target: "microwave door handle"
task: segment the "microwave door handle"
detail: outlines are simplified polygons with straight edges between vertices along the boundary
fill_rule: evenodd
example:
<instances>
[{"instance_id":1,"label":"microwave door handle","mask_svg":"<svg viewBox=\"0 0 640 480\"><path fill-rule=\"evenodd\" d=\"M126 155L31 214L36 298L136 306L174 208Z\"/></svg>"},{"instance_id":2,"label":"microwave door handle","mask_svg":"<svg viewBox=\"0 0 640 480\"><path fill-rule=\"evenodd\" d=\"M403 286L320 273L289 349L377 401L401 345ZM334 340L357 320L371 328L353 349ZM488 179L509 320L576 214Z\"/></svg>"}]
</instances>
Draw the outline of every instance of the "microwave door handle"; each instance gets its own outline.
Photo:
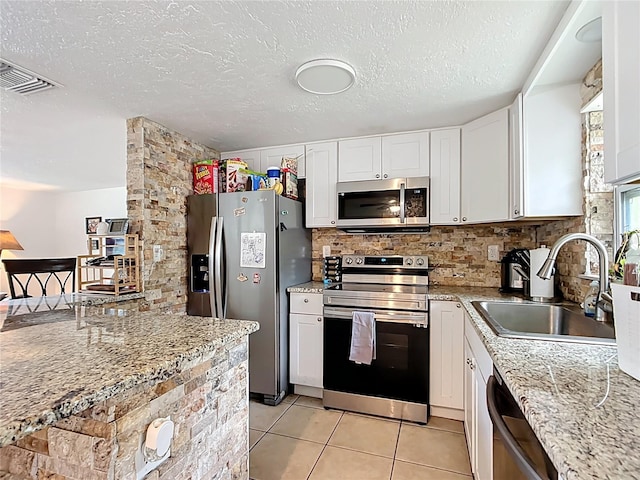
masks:
<instances>
[{"instance_id":1,"label":"microwave door handle","mask_svg":"<svg viewBox=\"0 0 640 480\"><path fill-rule=\"evenodd\" d=\"M405 219L405 183L401 183L400 186L400 223L404 224L406 220Z\"/></svg>"},{"instance_id":2,"label":"microwave door handle","mask_svg":"<svg viewBox=\"0 0 640 480\"><path fill-rule=\"evenodd\" d=\"M522 449L508 428L498 410L496 398L497 394L497 387L498 383L493 374L488 379L486 392L488 412L494 426L498 432L502 440L504 447L522 472L528 480L545 480L538 473L535 468L529 457Z\"/></svg>"},{"instance_id":3,"label":"microwave door handle","mask_svg":"<svg viewBox=\"0 0 640 480\"><path fill-rule=\"evenodd\" d=\"M213 216L211 221L208 250L208 262L209 284L209 297L211 313L211 317L216 317L215 292L217 287L216 283L216 279L214 274L215 270L215 263L214 258L217 224L217 217Z\"/></svg>"}]
</instances>

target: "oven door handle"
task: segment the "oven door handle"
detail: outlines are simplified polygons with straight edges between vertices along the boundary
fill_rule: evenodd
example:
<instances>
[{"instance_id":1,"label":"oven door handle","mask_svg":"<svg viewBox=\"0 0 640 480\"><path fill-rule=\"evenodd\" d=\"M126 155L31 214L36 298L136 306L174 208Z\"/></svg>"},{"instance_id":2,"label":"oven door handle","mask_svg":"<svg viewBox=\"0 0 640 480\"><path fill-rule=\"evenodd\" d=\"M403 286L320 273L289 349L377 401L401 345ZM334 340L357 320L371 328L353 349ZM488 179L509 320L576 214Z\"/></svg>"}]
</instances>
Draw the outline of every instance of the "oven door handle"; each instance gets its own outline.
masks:
<instances>
[{"instance_id":1,"label":"oven door handle","mask_svg":"<svg viewBox=\"0 0 640 480\"><path fill-rule=\"evenodd\" d=\"M546 480L539 475L529 457L522 449L508 428L498 410L497 403L497 393L498 383L494 375L490 375L488 380L486 393L488 412L494 426L502 438L503 444L505 448L521 471L525 475L528 480Z\"/></svg>"},{"instance_id":2,"label":"oven door handle","mask_svg":"<svg viewBox=\"0 0 640 480\"><path fill-rule=\"evenodd\" d=\"M427 328L428 324L429 324L427 312L418 313L402 311L403 312L385 312L377 310L363 309L357 311L370 311L374 313L375 319L376 322L395 323L409 324ZM325 319L332 318L352 320L354 310L349 309L329 307L325 306L323 312Z\"/></svg>"}]
</instances>

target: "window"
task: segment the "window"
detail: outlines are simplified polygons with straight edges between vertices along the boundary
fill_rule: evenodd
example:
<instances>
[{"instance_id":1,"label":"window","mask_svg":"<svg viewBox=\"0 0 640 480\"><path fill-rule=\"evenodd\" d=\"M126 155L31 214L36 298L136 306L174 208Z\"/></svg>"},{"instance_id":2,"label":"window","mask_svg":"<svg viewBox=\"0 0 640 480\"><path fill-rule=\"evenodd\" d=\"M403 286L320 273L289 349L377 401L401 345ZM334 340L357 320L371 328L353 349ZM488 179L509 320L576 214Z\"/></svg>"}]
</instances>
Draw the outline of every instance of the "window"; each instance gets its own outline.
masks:
<instances>
[{"instance_id":1,"label":"window","mask_svg":"<svg viewBox=\"0 0 640 480\"><path fill-rule=\"evenodd\" d=\"M626 185L618 188L619 196L618 195L619 207L618 211L619 215L619 233L629 232L635 230L640 230L640 186L636 185Z\"/></svg>"}]
</instances>

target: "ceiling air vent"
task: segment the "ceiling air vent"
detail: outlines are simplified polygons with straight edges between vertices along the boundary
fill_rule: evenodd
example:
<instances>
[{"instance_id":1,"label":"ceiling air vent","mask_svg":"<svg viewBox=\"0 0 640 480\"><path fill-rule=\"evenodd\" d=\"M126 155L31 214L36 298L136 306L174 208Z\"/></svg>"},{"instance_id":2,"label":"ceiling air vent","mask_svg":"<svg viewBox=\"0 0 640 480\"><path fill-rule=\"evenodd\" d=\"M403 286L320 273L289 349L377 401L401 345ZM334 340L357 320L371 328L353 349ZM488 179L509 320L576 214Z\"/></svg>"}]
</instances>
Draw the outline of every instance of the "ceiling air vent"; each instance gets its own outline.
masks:
<instances>
[{"instance_id":1,"label":"ceiling air vent","mask_svg":"<svg viewBox=\"0 0 640 480\"><path fill-rule=\"evenodd\" d=\"M0 59L0 86L6 90L15 92L23 95L27 95L52 88L58 85L37 75L24 68L12 65L5 61Z\"/></svg>"}]
</instances>

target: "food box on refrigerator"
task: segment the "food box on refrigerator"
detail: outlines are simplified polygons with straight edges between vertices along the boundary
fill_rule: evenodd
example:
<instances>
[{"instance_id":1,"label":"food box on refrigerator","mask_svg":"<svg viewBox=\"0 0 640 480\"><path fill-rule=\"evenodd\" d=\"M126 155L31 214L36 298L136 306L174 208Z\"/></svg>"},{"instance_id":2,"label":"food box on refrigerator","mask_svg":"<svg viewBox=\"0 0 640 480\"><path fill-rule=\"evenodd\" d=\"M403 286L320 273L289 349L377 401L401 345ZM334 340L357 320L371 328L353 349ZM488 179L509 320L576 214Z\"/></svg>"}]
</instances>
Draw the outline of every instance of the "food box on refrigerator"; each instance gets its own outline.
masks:
<instances>
[{"instance_id":1,"label":"food box on refrigerator","mask_svg":"<svg viewBox=\"0 0 640 480\"><path fill-rule=\"evenodd\" d=\"M197 161L192 164L193 168L193 186L195 194L208 194L217 193L218 185L219 161L210 159Z\"/></svg>"},{"instance_id":2,"label":"food box on refrigerator","mask_svg":"<svg viewBox=\"0 0 640 480\"><path fill-rule=\"evenodd\" d=\"M220 191L225 193L241 191L245 191L248 178L249 178L248 165L239 158L233 158L231 159L224 160L220 167L220 180L221 186Z\"/></svg>"}]
</instances>

